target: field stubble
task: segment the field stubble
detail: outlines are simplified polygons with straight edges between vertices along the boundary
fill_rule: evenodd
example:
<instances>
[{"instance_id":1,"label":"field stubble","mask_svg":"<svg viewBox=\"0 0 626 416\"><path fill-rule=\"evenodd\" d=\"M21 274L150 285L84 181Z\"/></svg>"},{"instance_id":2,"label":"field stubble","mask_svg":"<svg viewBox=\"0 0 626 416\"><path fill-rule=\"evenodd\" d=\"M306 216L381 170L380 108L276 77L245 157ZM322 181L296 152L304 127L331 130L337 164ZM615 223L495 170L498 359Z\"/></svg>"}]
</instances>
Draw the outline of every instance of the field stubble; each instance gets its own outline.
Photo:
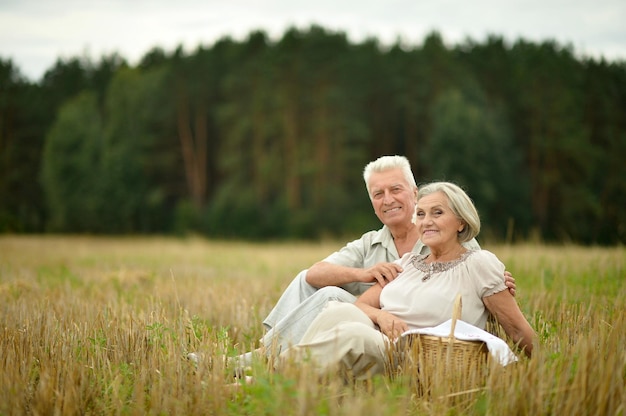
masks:
<instances>
[{"instance_id":1,"label":"field stubble","mask_svg":"<svg viewBox=\"0 0 626 416\"><path fill-rule=\"evenodd\" d=\"M233 388L231 372L220 357L255 348L263 332L261 322L295 273L342 246L338 242L253 243L165 238L106 238L67 236L1 236L0 247L0 414L266 414L339 415L366 414L389 415L405 414L626 415L626 330L625 248L527 245L485 247L498 255L517 280L519 304L540 337L540 345L532 359L522 359L512 367L492 369L482 385L470 391L434 397L418 396L407 378L377 377L367 382L347 384L332 374L321 380L307 362L299 363L279 373L270 370L265 362L257 362L250 371L256 383ZM205 357L196 367L184 358L189 351L201 351Z\"/></svg>"}]
</instances>

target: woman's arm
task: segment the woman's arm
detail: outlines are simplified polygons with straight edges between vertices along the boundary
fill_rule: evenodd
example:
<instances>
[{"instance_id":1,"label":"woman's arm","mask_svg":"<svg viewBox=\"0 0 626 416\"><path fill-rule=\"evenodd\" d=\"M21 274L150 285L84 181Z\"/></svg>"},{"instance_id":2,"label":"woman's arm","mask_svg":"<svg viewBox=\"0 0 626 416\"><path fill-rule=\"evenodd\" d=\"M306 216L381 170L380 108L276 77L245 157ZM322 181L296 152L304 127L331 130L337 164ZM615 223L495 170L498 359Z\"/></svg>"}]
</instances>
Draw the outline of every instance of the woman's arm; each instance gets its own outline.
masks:
<instances>
[{"instance_id":1,"label":"woman's arm","mask_svg":"<svg viewBox=\"0 0 626 416\"><path fill-rule=\"evenodd\" d=\"M533 345L536 341L536 334L522 313L514 298L508 290L504 290L493 295L487 296L483 298L483 302L488 310L492 313L498 322L504 329L506 333L523 351L526 355L530 357L533 349Z\"/></svg>"},{"instance_id":2,"label":"woman's arm","mask_svg":"<svg viewBox=\"0 0 626 416\"><path fill-rule=\"evenodd\" d=\"M377 283L364 292L356 301L355 305L361 309L375 324L379 326L380 330L391 339L395 339L408 329L408 325L402 320L386 311L380 309L380 297L383 287Z\"/></svg>"}]
</instances>

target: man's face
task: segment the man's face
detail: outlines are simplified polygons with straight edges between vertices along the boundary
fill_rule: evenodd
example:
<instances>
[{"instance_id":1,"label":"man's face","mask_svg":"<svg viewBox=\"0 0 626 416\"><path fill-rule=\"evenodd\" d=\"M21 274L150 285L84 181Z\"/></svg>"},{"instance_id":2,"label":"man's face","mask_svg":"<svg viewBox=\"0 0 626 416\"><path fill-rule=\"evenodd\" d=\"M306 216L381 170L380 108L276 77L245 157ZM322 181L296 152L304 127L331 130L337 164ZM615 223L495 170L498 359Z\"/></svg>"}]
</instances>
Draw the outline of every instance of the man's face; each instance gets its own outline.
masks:
<instances>
[{"instance_id":1,"label":"man's face","mask_svg":"<svg viewBox=\"0 0 626 416\"><path fill-rule=\"evenodd\" d=\"M410 224L414 213L417 194L417 189L409 184L402 173L401 169L392 169L382 172L376 172L371 175L369 180L370 192L370 197L375 213L382 223L388 226L401 226Z\"/></svg>"}]
</instances>

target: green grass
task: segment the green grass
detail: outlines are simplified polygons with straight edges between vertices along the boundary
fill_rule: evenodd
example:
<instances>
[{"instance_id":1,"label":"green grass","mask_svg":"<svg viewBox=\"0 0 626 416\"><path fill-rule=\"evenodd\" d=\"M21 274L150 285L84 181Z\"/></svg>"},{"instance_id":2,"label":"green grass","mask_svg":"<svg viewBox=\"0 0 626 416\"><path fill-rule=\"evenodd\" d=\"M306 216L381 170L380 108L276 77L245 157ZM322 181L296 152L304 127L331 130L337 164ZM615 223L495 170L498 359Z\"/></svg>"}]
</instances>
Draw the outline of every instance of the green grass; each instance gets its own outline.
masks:
<instances>
[{"instance_id":1,"label":"green grass","mask_svg":"<svg viewBox=\"0 0 626 416\"><path fill-rule=\"evenodd\" d=\"M486 247L497 254L517 280L519 305L539 335L541 345L534 356L506 369L493 369L480 389L452 396L428 397L416 395L408 378L377 377L366 382L346 384L332 373L321 380L306 361L275 373L266 362L257 362L250 371L256 383L233 388L231 371L220 358L257 347L263 332L261 322L296 273L343 245L339 242L309 243L254 243L162 238L110 238L55 236L0 236L0 415L17 414L222 415L362 415L440 414L457 415L626 415L626 328L625 249L527 245ZM207 357L196 367L184 358L189 351L200 351Z\"/></svg>"}]
</instances>

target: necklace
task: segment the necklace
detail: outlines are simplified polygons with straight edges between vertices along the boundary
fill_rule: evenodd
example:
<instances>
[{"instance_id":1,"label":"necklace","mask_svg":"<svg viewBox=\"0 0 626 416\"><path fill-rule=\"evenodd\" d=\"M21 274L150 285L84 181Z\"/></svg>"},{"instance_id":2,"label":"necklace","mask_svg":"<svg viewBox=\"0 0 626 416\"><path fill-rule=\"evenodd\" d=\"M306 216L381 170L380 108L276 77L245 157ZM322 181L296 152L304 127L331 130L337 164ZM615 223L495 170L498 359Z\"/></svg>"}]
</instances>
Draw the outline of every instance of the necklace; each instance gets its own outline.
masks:
<instances>
[{"instance_id":1,"label":"necklace","mask_svg":"<svg viewBox=\"0 0 626 416\"><path fill-rule=\"evenodd\" d=\"M415 255L411 260L411 262L416 269L426 274L422 279L423 283L429 280L433 274L440 273L452 269L462 262L475 251L469 250L462 254L459 258L449 261L425 263L430 254L422 255Z\"/></svg>"}]
</instances>

